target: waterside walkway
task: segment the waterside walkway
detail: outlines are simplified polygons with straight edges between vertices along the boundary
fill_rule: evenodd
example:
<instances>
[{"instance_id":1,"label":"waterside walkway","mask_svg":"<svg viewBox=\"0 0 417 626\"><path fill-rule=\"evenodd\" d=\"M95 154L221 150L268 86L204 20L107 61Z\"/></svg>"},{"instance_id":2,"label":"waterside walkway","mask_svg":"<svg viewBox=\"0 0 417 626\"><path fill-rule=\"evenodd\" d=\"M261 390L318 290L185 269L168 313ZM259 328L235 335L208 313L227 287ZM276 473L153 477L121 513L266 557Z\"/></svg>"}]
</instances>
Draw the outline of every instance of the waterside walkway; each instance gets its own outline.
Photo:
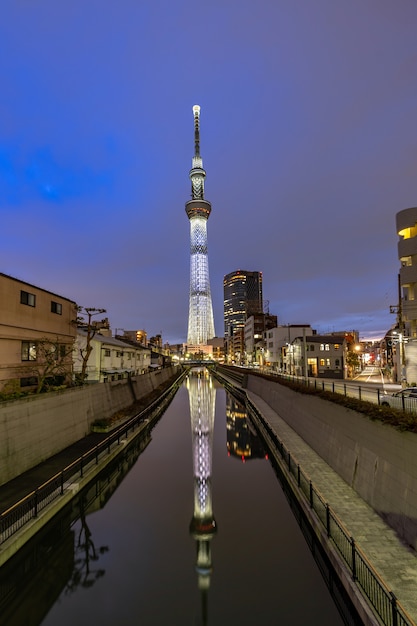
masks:
<instances>
[{"instance_id":1,"label":"waterside walkway","mask_svg":"<svg viewBox=\"0 0 417 626\"><path fill-rule=\"evenodd\" d=\"M247 390L247 397L258 409L264 418L272 427L291 455L293 463L299 465L355 540L356 544L367 557L376 571L401 604L413 622L417 624L417 554L402 543L396 534L368 504L360 498L356 492L316 453L295 432L262 398Z\"/></svg>"}]
</instances>

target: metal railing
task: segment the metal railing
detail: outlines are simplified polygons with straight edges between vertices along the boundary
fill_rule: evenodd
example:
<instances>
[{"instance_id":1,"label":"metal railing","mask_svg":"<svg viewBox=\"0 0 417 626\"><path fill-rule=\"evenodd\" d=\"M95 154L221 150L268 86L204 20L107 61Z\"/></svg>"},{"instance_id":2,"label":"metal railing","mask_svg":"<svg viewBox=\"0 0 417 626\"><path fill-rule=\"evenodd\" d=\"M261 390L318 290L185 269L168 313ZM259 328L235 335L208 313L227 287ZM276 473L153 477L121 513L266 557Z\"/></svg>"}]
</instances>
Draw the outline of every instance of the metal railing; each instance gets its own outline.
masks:
<instances>
[{"instance_id":1,"label":"metal railing","mask_svg":"<svg viewBox=\"0 0 417 626\"><path fill-rule=\"evenodd\" d=\"M145 419L150 420L162 413L175 394L186 373L186 370L170 387L163 392L159 398L138 414L129 419L98 444L85 453L11 507L0 514L0 546L30 521L38 516L39 512L59 497L63 495L65 490L74 482L84 475L87 469L93 465L98 465L100 459L107 455L124 439L137 428L142 425L144 430L153 425L148 423L144 424Z\"/></svg>"},{"instance_id":2,"label":"metal railing","mask_svg":"<svg viewBox=\"0 0 417 626\"><path fill-rule=\"evenodd\" d=\"M378 388L373 388L369 385L363 385L355 384L352 380L342 379L340 381L321 378L299 376L275 372L267 369L262 370L250 369L243 370L232 366L216 366L216 370L223 373L223 374L241 384L245 375L253 375L277 381L281 380L291 382L312 389L319 391L325 391L368 402L382 406L387 405L393 408L417 415L417 387L416 390L416 397L408 397L401 394L388 393Z\"/></svg>"},{"instance_id":3,"label":"metal railing","mask_svg":"<svg viewBox=\"0 0 417 626\"><path fill-rule=\"evenodd\" d=\"M255 416L259 428L272 454L278 452L288 472L294 479L299 491L303 495L309 506L316 514L326 532L328 538L336 548L350 572L352 577L385 626L416 626L415 622L410 617L395 596L372 566L370 562L329 505L307 475L303 471L284 444L254 404L246 397L246 404L251 414Z\"/></svg>"}]
</instances>

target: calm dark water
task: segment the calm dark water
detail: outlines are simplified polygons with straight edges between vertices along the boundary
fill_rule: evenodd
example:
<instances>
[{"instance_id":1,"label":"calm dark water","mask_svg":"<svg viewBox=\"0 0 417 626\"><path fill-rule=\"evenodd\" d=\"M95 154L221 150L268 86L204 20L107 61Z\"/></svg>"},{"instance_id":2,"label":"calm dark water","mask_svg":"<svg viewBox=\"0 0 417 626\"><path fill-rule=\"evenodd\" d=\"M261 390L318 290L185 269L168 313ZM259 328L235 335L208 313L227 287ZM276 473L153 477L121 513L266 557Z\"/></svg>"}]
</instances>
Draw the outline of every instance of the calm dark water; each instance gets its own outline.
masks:
<instances>
[{"instance_id":1,"label":"calm dark water","mask_svg":"<svg viewBox=\"0 0 417 626\"><path fill-rule=\"evenodd\" d=\"M16 609L7 618L7 624L13 626L92 626L140 626L229 625L337 626L343 623L271 466L260 444L248 427L241 409L218 384L203 377L198 387L184 384L152 432L152 439L144 450L134 449L130 456L85 494L81 512L73 507L60 517L32 554L20 560L20 588L11 592ZM192 438L190 408L190 392L195 434ZM207 420L206 411L212 411L212 417ZM206 461L198 456L198 446ZM193 533L189 529L194 518Z\"/></svg>"}]
</instances>

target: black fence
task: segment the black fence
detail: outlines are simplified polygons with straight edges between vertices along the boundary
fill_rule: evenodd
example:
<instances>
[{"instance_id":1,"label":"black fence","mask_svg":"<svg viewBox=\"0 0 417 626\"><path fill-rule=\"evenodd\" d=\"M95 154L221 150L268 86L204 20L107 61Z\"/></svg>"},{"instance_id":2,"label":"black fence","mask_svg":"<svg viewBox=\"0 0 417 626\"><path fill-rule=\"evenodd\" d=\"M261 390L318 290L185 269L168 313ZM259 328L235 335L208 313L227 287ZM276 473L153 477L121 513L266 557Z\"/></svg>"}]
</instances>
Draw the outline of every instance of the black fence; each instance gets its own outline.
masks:
<instances>
[{"instance_id":1,"label":"black fence","mask_svg":"<svg viewBox=\"0 0 417 626\"><path fill-rule=\"evenodd\" d=\"M144 431L150 427L150 421L163 412L175 394L186 373L185 371L170 387L163 392L159 398L142 411L128 420L98 444L62 470L46 482L37 488L7 510L0 514L0 546L31 520L37 517L40 511L62 495L69 486L83 476L87 469L93 465L98 465L100 459L107 455L126 438L141 426Z\"/></svg>"}]
</instances>

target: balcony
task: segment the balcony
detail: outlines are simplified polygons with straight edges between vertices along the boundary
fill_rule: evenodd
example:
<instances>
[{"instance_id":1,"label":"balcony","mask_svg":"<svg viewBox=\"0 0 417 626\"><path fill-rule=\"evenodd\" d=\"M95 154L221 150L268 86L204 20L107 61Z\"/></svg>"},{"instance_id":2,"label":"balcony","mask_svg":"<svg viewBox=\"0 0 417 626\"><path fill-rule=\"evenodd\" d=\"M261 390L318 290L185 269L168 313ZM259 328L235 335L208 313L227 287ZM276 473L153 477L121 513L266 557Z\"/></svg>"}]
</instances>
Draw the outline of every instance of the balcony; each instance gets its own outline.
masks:
<instances>
[{"instance_id":1,"label":"balcony","mask_svg":"<svg viewBox=\"0 0 417 626\"><path fill-rule=\"evenodd\" d=\"M417 283L417 265L413 266L404 266L400 268L400 279L401 285L405 285Z\"/></svg>"}]
</instances>

